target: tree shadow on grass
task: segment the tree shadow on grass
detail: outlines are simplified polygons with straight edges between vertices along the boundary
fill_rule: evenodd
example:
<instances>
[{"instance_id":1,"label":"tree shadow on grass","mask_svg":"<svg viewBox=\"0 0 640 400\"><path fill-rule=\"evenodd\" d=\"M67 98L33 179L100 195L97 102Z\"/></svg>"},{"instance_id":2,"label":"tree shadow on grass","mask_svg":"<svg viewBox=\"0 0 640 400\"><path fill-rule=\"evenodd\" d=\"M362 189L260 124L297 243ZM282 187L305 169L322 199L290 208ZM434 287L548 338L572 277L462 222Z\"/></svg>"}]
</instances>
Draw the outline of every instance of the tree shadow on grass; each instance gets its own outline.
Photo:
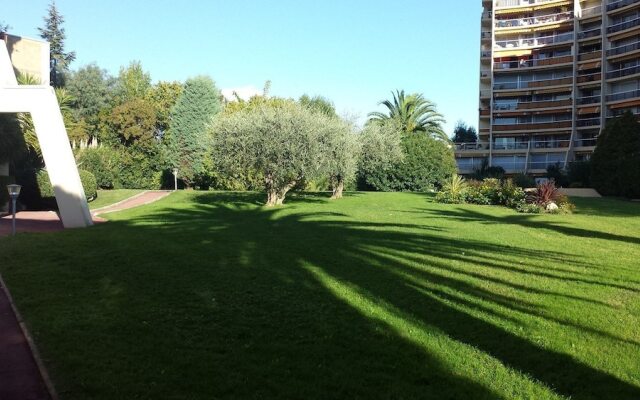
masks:
<instances>
[{"instance_id":1,"label":"tree shadow on grass","mask_svg":"<svg viewBox=\"0 0 640 400\"><path fill-rule=\"evenodd\" d=\"M521 397L548 398L547 387L560 395L579 400L607 398L640 399L640 388L565 354L513 333L505 325L522 323L523 319L539 318L600 339L605 345L636 346L623 338L550 315L531 296L527 286L494 279L492 284L511 289L505 294L483 284L482 270L468 265L506 269L515 256L525 261L530 257L581 263L574 255L555 252L540 254L527 249L478 241L472 242L438 235L437 231L384 223L353 221L338 213L319 213L255 207L255 195L198 195L189 209L167 208L126 221L113 222L90 230L111 245L97 251L99 257L110 257L113 267L93 269L67 261L65 268L79 268L84 279L74 283L52 271L48 286L63 278L65 292L87 291L86 298L76 299L79 315L95 315L104 334L82 348L89 356L103 348L124 364L120 372L99 371L127 376L133 368L149 368L150 376L140 377L137 391L156 390L167 398L188 392L195 398L405 398L491 399ZM604 307L580 295L566 298L571 307ZM148 382L161 365L164 379L156 388ZM63 329L75 346L87 342L73 337L74 329ZM538 287L533 295L563 295ZM102 316L113 312L123 313L118 322ZM516 375L498 367L501 363L521 373ZM76 246L93 244L90 236ZM543 279L561 279L552 273ZM150 241L159 244L149 252Z\"/></svg>"}]
</instances>

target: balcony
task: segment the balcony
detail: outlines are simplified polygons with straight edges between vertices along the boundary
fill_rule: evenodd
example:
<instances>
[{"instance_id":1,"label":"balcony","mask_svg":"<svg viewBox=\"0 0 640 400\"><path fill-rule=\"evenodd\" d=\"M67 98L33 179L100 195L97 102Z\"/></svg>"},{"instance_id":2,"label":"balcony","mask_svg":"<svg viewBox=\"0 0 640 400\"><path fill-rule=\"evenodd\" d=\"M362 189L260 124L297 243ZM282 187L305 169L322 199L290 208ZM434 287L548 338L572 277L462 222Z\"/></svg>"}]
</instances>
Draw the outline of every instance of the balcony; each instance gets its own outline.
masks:
<instances>
[{"instance_id":1,"label":"balcony","mask_svg":"<svg viewBox=\"0 0 640 400\"><path fill-rule=\"evenodd\" d=\"M566 64L573 62L573 56L569 55L570 56L562 56L538 59L514 61L494 62L494 69L502 70L513 69L527 68L549 66L549 65Z\"/></svg>"},{"instance_id":2,"label":"balcony","mask_svg":"<svg viewBox=\"0 0 640 400\"><path fill-rule=\"evenodd\" d=\"M585 96L577 99L577 104L580 105L584 105L600 103L601 99L601 95L595 95L593 96Z\"/></svg>"},{"instance_id":3,"label":"balcony","mask_svg":"<svg viewBox=\"0 0 640 400\"><path fill-rule=\"evenodd\" d=\"M572 99L564 99L566 100L545 101L523 102L519 102L516 104L494 104L494 110L499 111L518 111L536 109L549 108L564 107L568 107L572 105Z\"/></svg>"},{"instance_id":4,"label":"balcony","mask_svg":"<svg viewBox=\"0 0 640 400\"><path fill-rule=\"evenodd\" d=\"M606 98L607 102L620 101L640 97L640 90L635 89L637 90L634 90L607 95Z\"/></svg>"},{"instance_id":5,"label":"balcony","mask_svg":"<svg viewBox=\"0 0 640 400\"><path fill-rule=\"evenodd\" d=\"M601 59L602 57L602 50L597 50L595 51L588 52L582 53L580 53L578 57L579 61L584 61L597 59Z\"/></svg>"},{"instance_id":6,"label":"balcony","mask_svg":"<svg viewBox=\"0 0 640 400\"><path fill-rule=\"evenodd\" d=\"M640 17L635 19L628 21L616 24L607 28L607 34L611 34L629 29L636 27L640 25Z\"/></svg>"},{"instance_id":7,"label":"balcony","mask_svg":"<svg viewBox=\"0 0 640 400\"><path fill-rule=\"evenodd\" d=\"M597 140L597 138L588 138L584 139L578 139L574 141L574 147L579 148L588 147L592 147L596 146Z\"/></svg>"},{"instance_id":8,"label":"balcony","mask_svg":"<svg viewBox=\"0 0 640 400\"><path fill-rule=\"evenodd\" d=\"M531 6L544 4L559 0L496 0L496 8L508 8L524 6Z\"/></svg>"},{"instance_id":9,"label":"balcony","mask_svg":"<svg viewBox=\"0 0 640 400\"><path fill-rule=\"evenodd\" d=\"M637 0L619 0L614 2L607 5L607 12L608 12L627 6L632 4L637 3Z\"/></svg>"},{"instance_id":10,"label":"balcony","mask_svg":"<svg viewBox=\"0 0 640 400\"><path fill-rule=\"evenodd\" d=\"M595 6L593 7L587 8L583 10L582 11L580 17L581 18L587 18L601 15L602 13L602 7L600 6Z\"/></svg>"},{"instance_id":11,"label":"balcony","mask_svg":"<svg viewBox=\"0 0 640 400\"><path fill-rule=\"evenodd\" d=\"M590 83L595 82L600 82L602 79L602 75L600 71L596 73L585 75L579 75L577 78L577 83L580 84Z\"/></svg>"},{"instance_id":12,"label":"balcony","mask_svg":"<svg viewBox=\"0 0 640 400\"><path fill-rule=\"evenodd\" d=\"M573 33L566 33L564 34L547 36L535 38L506 40L496 41L494 47L500 50L523 48L529 48L541 46L545 46L558 43L573 41Z\"/></svg>"},{"instance_id":13,"label":"balcony","mask_svg":"<svg viewBox=\"0 0 640 400\"><path fill-rule=\"evenodd\" d=\"M640 65L636 65L634 66L628 67L612 71L607 73L607 79L614 79L623 77L633 75L640 73Z\"/></svg>"},{"instance_id":14,"label":"balcony","mask_svg":"<svg viewBox=\"0 0 640 400\"><path fill-rule=\"evenodd\" d=\"M456 152L465 152L481 150L489 150L489 142L469 142L467 143L456 143L454 144L454 148Z\"/></svg>"},{"instance_id":15,"label":"balcony","mask_svg":"<svg viewBox=\"0 0 640 400\"><path fill-rule=\"evenodd\" d=\"M580 119L576 120L576 126L579 127L587 127L600 126L600 117L595 117L597 118Z\"/></svg>"},{"instance_id":16,"label":"balcony","mask_svg":"<svg viewBox=\"0 0 640 400\"><path fill-rule=\"evenodd\" d=\"M526 123L504 124L505 125L495 124L493 126L493 132L514 131L529 131L538 130L555 129L572 128L572 120L565 120L563 121L557 121L534 123Z\"/></svg>"},{"instance_id":17,"label":"balcony","mask_svg":"<svg viewBox=\"0 0 640 400\"><path fill-rule=\"evenodd\" d=\"M544 87L553 86L570 85L574 82L572 77L566 77L564 78L558 78L542 80L523 81L517 82L512 82L498 83L494 84L494 90L504 90L523 89L527 89Z\"/></svg>"},{"instance_id":18,"label":"balcony","mask_svg":"<svg viewBox=\"0 0 640 400\"><path fill-rule=\"evenodd\" d=\"M559 23L572 20L574 16L573 12L565 12L543 16L503 20L495 20L495 28L509 28L536 27L540 25L546 24Z\"/></svg>"},{"instance_id":19,"label":"balcony","mask_svg":"<svg viewBox=\"0 0 640 400\"><path fill-rule=\"evenodd\" d=\"M482 51L481 52L481 58L491 58L491 51L484 50Z\"/></svg>"},{"instance_id":20,"label":"balcony","mask_svg":"<svg viewBox=\"0 0 640 400\"><path fill-rule=\"evenodd\" d=\"M569 139L547 140L537 140L534 138L531 142L531 149L533 150L552 149L567 148L571 142Z\"/></svg>"},{"instance_id":21,"label":"balcony","mask_svg":"<svg viewBox=\"0 0 640 400\"><path fill-rule=\"evenodd\" d=\"M595 28L597 29L593 29L586 31L578 33L578 39L583 40L581 39L586 39L594 37L597 37L601 36L602 30L601 28Z\"/></svg>"},{"instance_id":22,"label":"balcony","mask_svg":"<svg viewBox=\"0 0 640 400\"><path fill-rule=\"evenodd\" d=\"M616 47L609 50L607 50L607 56L615 56L633 51L640 50L640 41L638 42L632 43L625 45Z\"/></svg>"}]
</instances>

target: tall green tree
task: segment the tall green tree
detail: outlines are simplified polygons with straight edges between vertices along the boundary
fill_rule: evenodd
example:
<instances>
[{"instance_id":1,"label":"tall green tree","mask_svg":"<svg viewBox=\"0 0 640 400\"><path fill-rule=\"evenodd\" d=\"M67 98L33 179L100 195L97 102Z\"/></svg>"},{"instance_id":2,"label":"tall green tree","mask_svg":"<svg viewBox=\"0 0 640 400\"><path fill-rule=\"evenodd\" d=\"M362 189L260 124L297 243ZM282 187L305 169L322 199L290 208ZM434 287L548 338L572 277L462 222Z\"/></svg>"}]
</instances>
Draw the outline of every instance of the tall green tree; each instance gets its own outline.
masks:
<instances>
[{"instance_id":1,"label":"tall green tree","mask_svg":"<svg viewBox=\"0 0 640 400\"><path fill-rule=\"evenodd\" d=\"M47 10L47 14L44 18L44 27L38 28L41 38L45 39L50 45L50 81L52 86L57 87L64 87L65 75L68 72L70 64L75 60L76 56L75 52L71 51L67 52L65 49L66 34L63 25L65 20L62 14L58 11L55 1L51 1Z\"/></svg>"},{"instance_id":2,"label":"tall green tree","mask_svg":"<svg viewBox=\"0 0 640 400\"><path fill-rule=\"evenodd\" d=\"M121 67L115 86L115 96L117 102L122 103L136 99L145 98L148 96L152 87L150 74L144 70L140 61L133 61L126 67Z\"/></svg>"},{"instance_id":3,"label":"tall green tree","mask_svg":"<svg viewBox=\"0 0 640 400\"><path fill-rule=\"evenodd\" d=\"M164 137L170 128L171 116L171 112L182 92L184 86L179 82L166 82L162 81L154 85L153 86L148 94L149 99L153 105L156 111L156 115L158 136Z\"/></svg>"},{"instance_id":4,"label":"tall green tree","mask_svg":"<svg viewBox=\"0 0 640 400\"><path fill-rule=\"evenodd\" d=\"M631 198L640 198L640 124L635 116L630 111L622 116L608 121L605 128L601 133L598 138L595 150L591 158L591 182L595 189L603 195L620 196Z\"/></svg>"},{"instance_id":5,"label":"tall green tree","mask_svg":"<svg viewBox=\"0 0 640 400\"><path fill-rule=\"evenodd\" d=\"M106 70L102 69L95 64L90 64L80 68L68 76L66 88L74 100L72 106L74 114L78 117L87 120L87 122L95 124L101 110L109 105L112 101L114 88L114 79L110 76Z\"/></svg>"},{"instance_id":6,"label":"tall green tree","mask_svg":"<svg viewBox=\"0 0 640 400\"><path fill-rule=\"evenodd\" d=\"M455 143L476 143L478 139L476 128L468 125L462 121L458 121L454 129L454 134L452 140Z\"/></svg>"},{"instance_id":7,"label":"tall green tree","mask_svg":"<svg viewBox=\"0 0 640 400\"><path fill-rule=\"evenodd\" d=\"M173 167L178 169L179 175L186 185L191 186L207 173L207 153L209 146L209 139L207 128L212 119L221 109L220 93L212 79L206 76L200 76L187 80L171 114L171 127L166 139L168 158Z\"/></svg>"},{"instance_id":8,"label":"tall green tree","mask_svg":"<svg viewBox=\"0 0 640 400\"><path fill-rule=\"evenodd\" d=\"M392 99L382 101L379 104L387 108L387 112L373 112L369 114L370 122L381 123L392 121L399 125L404 132L409 133L424 133L434 138L446 141L449 140L442 127L445 121L443 115L437 112L436 104L429 100L425 99L423 95L417 93L406 95L404 90L397 90L392 93Z\"/></svg>"}]
</instances>

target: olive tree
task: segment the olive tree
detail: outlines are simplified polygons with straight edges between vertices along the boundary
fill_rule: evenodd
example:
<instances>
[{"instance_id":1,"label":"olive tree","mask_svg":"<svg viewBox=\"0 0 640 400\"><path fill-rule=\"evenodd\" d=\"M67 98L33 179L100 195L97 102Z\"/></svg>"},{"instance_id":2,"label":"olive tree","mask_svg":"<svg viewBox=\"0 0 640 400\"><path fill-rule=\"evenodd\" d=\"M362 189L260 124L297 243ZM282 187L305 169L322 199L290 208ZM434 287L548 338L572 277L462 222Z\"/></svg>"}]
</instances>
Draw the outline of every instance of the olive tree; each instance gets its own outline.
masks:
<instances>
[{"instance_id":1,"label":"olive tree","mask_svg":"<svg viewBox=\"0 0 640 400\"><path fill-rule=\"evenodd\" d=\"M222 113L216 118L211 126L213 142L213 157L220 174L237 175L250 171L257 171L262 178L267 196L266 206L272 206L282 204L288 192L304 179L312 179L332 169L333 165L327 161L337 153L326 149L340 142L333 137L338 129L348 129L348 125L336 119L314 111L292 101L275 99L268 101L260 102L250 107L245 107L232 113ZM340 170L335 169L339 175Z\"/></svg>"},{"instance_id":2,"label":"olive tree","mask_svg":"<svg viewBox=\"0 0 640 400\"><path fill-rule=\"evenodd\" d=\"M398 124L391 122L382 123L368 123L358 137L360 144L360 155L357 166L359 179L371 187L379 188L378 176L388 176L405 157L402 144L402 129Z\"/></svg>"},{"instance_id":3,"label":"olive tree","mask_svg":"<svg viewBox=\"0 0 640 400\"><path fill-rule=\"evenodd\" d=\"M339 199L343 197L343 193L346 182L352 181L355 177L357 172L358 161L360 154L361 144L357 136L348 124L337 118L332 118L332 126L325 138L326 158L326 170L332 192L332 199Z\"/></svg>"}]
</instances>

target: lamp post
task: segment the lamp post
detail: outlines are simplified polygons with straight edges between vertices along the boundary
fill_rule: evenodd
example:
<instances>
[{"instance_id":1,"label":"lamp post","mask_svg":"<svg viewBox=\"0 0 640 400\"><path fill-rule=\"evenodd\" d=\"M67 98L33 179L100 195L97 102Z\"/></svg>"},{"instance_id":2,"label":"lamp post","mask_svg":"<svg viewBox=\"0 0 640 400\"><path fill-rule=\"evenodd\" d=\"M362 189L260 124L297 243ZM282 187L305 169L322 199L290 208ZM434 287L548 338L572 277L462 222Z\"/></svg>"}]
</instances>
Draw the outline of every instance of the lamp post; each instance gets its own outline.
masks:
<instances>
[{"instance_id":1,"label":"lamp post","mask_svg":"<svg viewBox=\"0 0 640 400\"><path fill-rule=\"evenodd\" d=\"M176 168L173 169L174 181L174 191L177 191L178 189L177 177L178 169Z\"/></svg>"},{"instance_id":2,"label":"lamp post","mask_svg":"<svg viewBox=\"0 0 640 400\"><path fill-rule=\"evenodd\" d=\"M10 197L12 201L12 235L16 235L16 211L17 199L19 195L21 190L21 186L16 184L7 185L8 192Z\"/></svg>"}]
</instances>

